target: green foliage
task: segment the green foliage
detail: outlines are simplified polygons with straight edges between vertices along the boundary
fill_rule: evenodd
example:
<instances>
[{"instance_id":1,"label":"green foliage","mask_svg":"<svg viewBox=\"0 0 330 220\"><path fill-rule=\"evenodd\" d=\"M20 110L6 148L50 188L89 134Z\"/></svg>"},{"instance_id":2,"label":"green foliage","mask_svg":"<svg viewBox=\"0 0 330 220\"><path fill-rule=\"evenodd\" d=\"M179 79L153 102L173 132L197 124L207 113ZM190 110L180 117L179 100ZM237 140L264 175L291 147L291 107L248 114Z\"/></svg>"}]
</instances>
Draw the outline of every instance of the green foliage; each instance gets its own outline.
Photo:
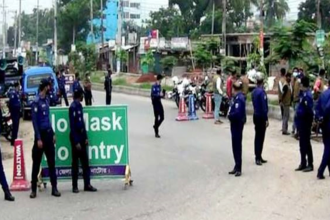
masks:
<instances>
[{"instance_id":1,"label":"green foliage","mask_svg":"<svg viewBox=\"0 0 330 220\"><path fill-rule=\"evenodd\" d=\"M227 57L222 60L222 64L224 72L228 74L234 71L237 71L235 72L240 73L240 69L238 67L238 62L233 59L229 57Z\"/></svg>"},{"instance_id":2,"label":"green foliage","mask_svg":"<svg viewBox=\"0 0 330 220\"><path fill-rule=\"evenodd\" d=\"M194 58L196 62L198 67L203 68L209 67L211 65L212 61L212 54L207 48L205 44L201 44L203 45L199 45L197 49L194 53Z\"/></svg>"},{"instance_id":3,"label":"green foliage","mask_svg":"<svg viewBox=\"0 0 330 220\"><path fill-rule=\"evenodd\" d=\"M96 62L97 58L96 49L95 45L87 45L84 43L79 43L77 46L77 51L75 52L71 52L69 55L69 60L73 65L75 69L75 71L78 71L83 73L90 72L94 71L96 68ZM78 55L81 54L82 56Z\"/></svg>"},{"instance_id":4,"label":"green foliage","mask_svg":"<svg viewBox=\"0 0 330 220\"><path fill-rule=\"evenodd\" d=\"M128 55L129 55L127 51L123 50L118 50L120 51L116 51L116 58L120 59L121 62L127 62L128 60Z\"/></svg>"},{"instance_id":5,"label":"green foliage","mask_svg":"<svg viewBox=\"0 0 330 220\"><path fill-rule=\"evenodd\" d=\"M152 51L149 50L145 55L145 56L142 57L141 62L142 65L147 65L152 68L154 67L155 59Z\"/></svg>"},{"instance_id":6,"label":"green foliage","mask_svg":"<svg viewBox=\"0 0 330 220\"><path fill-rule=\"evenodd\" d=\"M128 85L128 84L125 78L118 78L114 80L113 81L113 85L121 86L125 86Z\"/></svg>"},{"instance_id":7,"label":"green foliage","mask_svg":"<svg viewBox=\"0 0 330 220\"><path fill-rule=\"evenodd\" d=\"M176 57L172 56L168 56L164 57L161 61L161 63L164 69L171 69L177 64L178 60Z\"/></svg>"}]
</instances>

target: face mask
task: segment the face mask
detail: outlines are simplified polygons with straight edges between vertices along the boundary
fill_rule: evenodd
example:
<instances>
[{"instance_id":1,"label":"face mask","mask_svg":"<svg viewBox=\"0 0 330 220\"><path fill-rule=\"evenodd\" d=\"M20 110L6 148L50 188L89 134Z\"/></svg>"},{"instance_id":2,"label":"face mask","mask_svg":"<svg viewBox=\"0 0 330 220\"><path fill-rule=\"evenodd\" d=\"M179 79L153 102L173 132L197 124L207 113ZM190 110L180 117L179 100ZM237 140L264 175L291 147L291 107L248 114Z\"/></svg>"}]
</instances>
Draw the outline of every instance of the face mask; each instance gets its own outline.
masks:
<instances>
[{"instance_id":1,"label":"face mask","mask_svg":"<svg viewBox=\"0 0 330 220\"><path fill-rule=\"evenodd\" d=\"M294 71L296 72L293 72L293 76L296 77L298 76L298 72Z\"/></svg>"}]
</instances>

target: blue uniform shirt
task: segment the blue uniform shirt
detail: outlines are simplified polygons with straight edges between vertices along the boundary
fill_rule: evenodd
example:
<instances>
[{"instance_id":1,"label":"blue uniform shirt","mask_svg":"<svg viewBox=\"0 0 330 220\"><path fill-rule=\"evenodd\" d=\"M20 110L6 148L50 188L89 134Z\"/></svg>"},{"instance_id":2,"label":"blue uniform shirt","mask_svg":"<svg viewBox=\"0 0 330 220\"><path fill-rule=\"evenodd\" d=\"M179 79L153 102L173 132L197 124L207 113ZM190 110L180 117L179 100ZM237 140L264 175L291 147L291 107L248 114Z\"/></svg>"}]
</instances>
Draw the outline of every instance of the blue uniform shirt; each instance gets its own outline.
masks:
<instances>
[{"instance_id":1,"label":"blue uniform shirt","mask_svg":"<svg viewBox=\"0 0 330 220\"><path fill-rule=\"evenodd\" d=\"M159 84L154 84L151 89L151 96L152 100L160 100L162 96L162 92L161 85Z\"/></svg>"},{"instance_id":2,"label":"blue uniform shirt","mask_svg":"<svg viewBox=\"0 0 330 220\"><path fill-rule=\"evenodd\" d=\"M313 109L314 101L313 103L313 98L310 90L305 91L301 92L300 97L299 103L296 112L296 118L297 116L296 122L298 127L303 126L304 126L305 123L312 123L314 115Z\"/></svg>"},{"instance_id":3,"label":"blue uniform shirt","mask_svg":"<svg viewBox=\"0 0 330 220\"><path fill-rule=\"evenodd\" d=\"M62 76L58 78L57 79L59 88L61 91L65 90L65 78L66 77Z\"/></svg>"},{"instance_id":4,"label":"blue uniform shirt","mask_svg":"<svg viewBox=\"0 0 330 220\"><path fill-rule=\"evenodd\" d=\"M75 145L76 145L82 141L88 140L87 139L87 134L83 117L83 108L80 102L75 100L76 101L73 101L69 109L70 130L70 135L73 140L74 144Z\"/></svg>"},{"instance_id":5,"label":"blue uniform shirt","mask_svg":"<svg viewBox=\"0 0 330 220\"><path fill-rule=\"evenodd\" d=\"M229 114L228 116L229 120L233 123L243 123L243 125L246 121L246 104L245 97L242 92L239 92L233 99L232 104L230 108Z\"/></svg>"},{"instance_id":6,"label":"blue uniform shirt","mask_svg":"<svg viewBox=\"0 0 330 220\"><path fill-rule=\"evenodd\" d=\"M52 89L50 89L47 97L49 100L49 105L52 106L56 106L57 104L58 98L56 93L53 87Z\"/></svg>"},{"instance_id":7,"label":"blue uniform shirt","mask_svg":"<svg viewBox=\"0 0 330 220\"><path fill-rule=\"evenodd\" d=\"M73 84L72 89L73 87L73 92L80 90L78 89L82 89L82 88L79 81L76 79Z\"/></svg>"},{"instance_id":8,"label":"blue uniform shirt","mask_svg":"<svg viewBox=\"0 0 330 220\"><path fill-rule=\"evenodd\" d=\"M254 116L264 118L262 119L268 120L268 100L267 95L265 91L262 87L258 87L253 91L252 96L252 100L254 108Z\"/></svg>"},{"instance_id":9,"label":"blue uniform shirt","mask_svg":"<svg viewBox=\"0 0 330 220\"><path fill-rule=\"evenodd\" d=\"M328 89L322 93L319 99L315 109L316 117L316 119L320 121L320 120L324 120L329 124L328 127L330 128L330 92L330 88Z\"/></svg>"},{"instance_id":10,"label":"blue uniform shirt","mask_svg":"<svg viewBox=\"0 0 330 220\"><path fill-rule=\"evenodd\" d=\"M49 116L49 102L47 98L41 98L38 95L32 104L31 115L32 113L32 121L35 133L35 136L37 140L41 140L40 132L43 131L50 129L52 129Z\"/></svg>"},{"instance_id":11,"label":"blue uniform shirt","mask_svg":"<svg viewBox=\"0 0 330 220\"><path fill-rule=\"evenodd\" d=\"M12 90L8 92L9 104L9 108L11 109L16 108L20 108L21 106L20 94L16 90Z\"/></svg>"}]
</instances>

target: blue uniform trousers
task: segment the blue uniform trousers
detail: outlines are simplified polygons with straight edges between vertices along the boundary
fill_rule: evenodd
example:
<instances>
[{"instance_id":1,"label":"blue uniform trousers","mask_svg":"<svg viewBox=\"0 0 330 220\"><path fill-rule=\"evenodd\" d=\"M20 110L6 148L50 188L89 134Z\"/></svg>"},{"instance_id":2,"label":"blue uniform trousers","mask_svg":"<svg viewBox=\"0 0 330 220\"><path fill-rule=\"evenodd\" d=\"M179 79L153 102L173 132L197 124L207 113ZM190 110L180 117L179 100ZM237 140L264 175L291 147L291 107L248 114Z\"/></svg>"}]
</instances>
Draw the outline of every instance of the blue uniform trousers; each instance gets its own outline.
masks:
<instances>
[{"instance_id":1,"label":"blue uniform trousers","mask_svg":"<svg viewBox=\"0 0 330 220\"><path fill-rule=\"evenodd\" d=\"M318 175L323 175L326 168L328 165L329 172L330 174L330 144L329 127L328 129L326 125L323 125L322 128L322 134L324 146L324 151L322 159L320 166L318 170Z\"/></svg>"},{"instance_id":2,"label":"blue uniform trousers","mask_svg":"<svg viewBox=\"0 0 330 220\"><path fill-rule=\"evenodd\" d=\"M300 147L301 161L300 165L303 167L306 167L307 163L308 162L308 166L312 166L313 164L313 154L311 142L311 133L312 121L313 119L304 118L296 119L300 121L298 128L298 131L300 135L299 142ZM307 156L308 161L306 159Z\"/></svg>"},{"instance_id":3,"label":"blue uniform trousers","mask_svg":"<svg viewBox=\"0 0 330 220\"><path fill-rule=\"evenodd\" d=\"M4 171L4 170L2 162L2 158L1 149L0 152L0 183L3 189L6 190L8 189L8 185Z\"/></svg>"},{"instance_id":4,"label":"blue uniform trousers","mask_svg":"<svg viewBox=\"0 0 330 220\"><path fill-rule=\"evenodd\" d=\"M11 144L14 145L14 143L18 136L19 127L20 117L20 107L13 107L11 108L10 109L11 117L13 125L12 136L12 140Z\"/></svg>"},{"instance_id":5,"label":"blue uniform trousers","mask_svg":"<svg viewBox=\"0 0 330 220\"><path fill-rule=\"evenodd\" d=\"M235 171L240 172L241 172L242 168L242 141L243 135L244 123L242 122L238 122L240 123L234 122L236 123L231 123L231 129L232 143L232 147L235 163Z\"/></svg>"},{"instance_id":6,"label":"blue uniform trousers","mask_svg":"<svg viewBox=\"0 0 330 220\"><path fill-rule=\"evenodd\" d=\"M267 119L263 117L255 116L253 116L253 119L255 127L255 142L254 140L255 148L255 159L257 160L261 160L262 158L262 154L265 137L266 131L266 125Z\"/></svg>"}]
</instances>

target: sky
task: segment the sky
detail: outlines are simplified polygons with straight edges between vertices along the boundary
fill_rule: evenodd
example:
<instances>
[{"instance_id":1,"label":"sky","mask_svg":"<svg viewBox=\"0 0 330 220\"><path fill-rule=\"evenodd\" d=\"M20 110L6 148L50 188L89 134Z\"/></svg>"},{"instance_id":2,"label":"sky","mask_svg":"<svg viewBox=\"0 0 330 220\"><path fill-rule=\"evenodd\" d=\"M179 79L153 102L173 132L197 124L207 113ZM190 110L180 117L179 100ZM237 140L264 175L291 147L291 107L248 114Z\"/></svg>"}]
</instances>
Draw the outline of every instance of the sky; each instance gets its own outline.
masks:
<instances>
[{"instance_id":1,"label":"sky","mask_svg":"<svg viewBox=\"0 0 330 220\"><path fill-rule=\"evenodd\" d=\"M290 12L287 15L288 20L292 20L297 19L298 12L298 8L300 4L301 3L305 1L303 0L288 0L288 4L290 8Z\"/></svg>"}]
</instances>

